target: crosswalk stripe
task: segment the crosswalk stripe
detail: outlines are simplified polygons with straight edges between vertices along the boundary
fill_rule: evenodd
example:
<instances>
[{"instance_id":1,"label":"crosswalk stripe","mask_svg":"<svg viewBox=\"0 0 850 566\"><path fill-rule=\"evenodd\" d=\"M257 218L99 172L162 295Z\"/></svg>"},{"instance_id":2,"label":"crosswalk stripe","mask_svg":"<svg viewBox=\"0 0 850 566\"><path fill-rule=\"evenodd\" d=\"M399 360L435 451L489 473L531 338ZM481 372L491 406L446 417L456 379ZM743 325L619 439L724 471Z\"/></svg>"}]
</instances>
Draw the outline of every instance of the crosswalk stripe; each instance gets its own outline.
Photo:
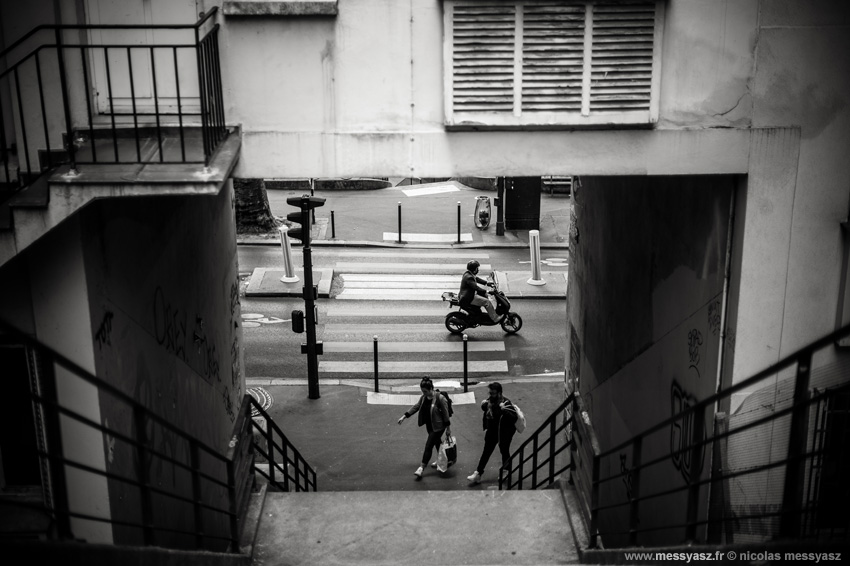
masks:
<instances>
[{"instance_id":1,"label":"crosswalk stripe","mask_svg":"<svg viewBox=\"0 0 850 566\"><path fill-rule=\"evenodd\" d=\"M373 273L348 273L340 275L346 283L353 282L395 282L406 283L419 281L428 282L442 282L446 283L459 284L462 278L461 276L442 274L395 274Z\"/></svg>"},{"instance_id":2,"label":"crosswalk stripe","mask_svg":"<svg viewBox=\"0 0 850 566\"><path fill-rule=\"evenodd\" d=\"M411 406L418 402L421 394L395 394L367 391L367 404L394 405ZM453 405L476 404L475 395L474 391L465 393L453 393L451 397Z\"/></svg>"},{"instance_id":3,"label":"crosswalk stripe","mask_svg":"<svg viewBox=\"0 0 850 566\"><path fill-rule=\"evenodd\" d=\"M396 288L401 291L412 289L431 289L450 290L454 290L458 289L458 284L453 282L437 281L407 281L402 284L400 289ZM344 279L344 289L392 289L386 281L351 281Z\"/></svg>"},{"instance_id":4,"label":"crosswalk stripe","mask_svg":"<svg viewBox=\"0 0 850 566\"><path fill-rule=\"evenodd\" d=\"M406 233L402 232L402 236L401 240L405 242L437 242L441 243L448 242L457 242L457 234L441 234L419 233ZM383 232L383 241L398 241L398 232ZM461 233L461 242L473 242L472 233Z\"/></svg>"},{"instance_id":5,"label":"crosswalk stripe","mask_svg":"<svg viewBox=\"0 0 850 566\"><path fill-rule=\"evenodd\" d=\"M424 361L410 360L408 361L379 361L379 373L412 373L425 374L448 373L463 373L463 361L436 361L428 360ZM373 361L319 361L319 373L370 373L374 371ZM507 361L502 360L468 361L468 373L491 373L508 372Z\"/></svg>"},{"instance_id":6,"label":"crosswalk stripe","mask_svg":"<svg viewBox=\"0 0 850 566\"><path fill-rule=\"evenodd\" d=\"M443 318L450 312L447 306L439 307L399 308L394 307L390 309L385 308L378 314L373 310L364 310L360 308L333 305L328 307L325 316L331 317L373 317L381 319L387 317L409 317L414 318L436 317Z\"/></svg>"},{"instance_id":7,"label":"crosswalk stripe","mask_svg":"<svg viewBox=\"0 0 850 566\"><path fill-rule=\"evenodd\" d=\"M345 333L354 334L362 334L370 336L375 335L384 336L388 334L409 334L430 333L449 334L444 325L440 323L422 324L341 324L333 323L325 325L325 335Z\"/></svg>"},{"instance_id":8,"label":"crosswalk stripe","mask_svg":"<svg viewBox=\"0 0 850 566\"><path fill-rule=\"evenodd\" d=\"M424 289L405 290L406 295L382 295L383 288L378 290L374 289L357 289L355 290L345 290L336 296L336 299L343 300L372 300L389 301L441 301L441 291Z\"/></svg>"},{"instance_id":9,"label":"crosswalk stripe","mask_svg":"<svg viewBox=\"0 0 850 566\"><path fill-rule=\"evenodd\" d=\"M378 342L379 355L383 353L414 352L418 353L427 352L463 352L463 342ZM324 353L338 353L373 352L374 346L373 342L323 342ZM468 352L492 352L505 351L505 345L503 341L467 342Z\"/></svg>"},{"instance_id":10,"label":"crosswalk stripe","mask_svg":"<svg viewBox=\"0 0 850 566\"><path fill-rule=\"evenodd\" d=\"M432 271L436 271L453 275L460 274L462 275L466 269L466 263L458 264L430 263L400 262L387 263L385 262L363 263L359 262L337 262L335 266L336 273L344 275L347 273L358 274L368 273L391 274L410 274L414 272ZM482 272L486 272L491 270L491 264L483 264L479 267Z\"/></svg>"}]
</instances>

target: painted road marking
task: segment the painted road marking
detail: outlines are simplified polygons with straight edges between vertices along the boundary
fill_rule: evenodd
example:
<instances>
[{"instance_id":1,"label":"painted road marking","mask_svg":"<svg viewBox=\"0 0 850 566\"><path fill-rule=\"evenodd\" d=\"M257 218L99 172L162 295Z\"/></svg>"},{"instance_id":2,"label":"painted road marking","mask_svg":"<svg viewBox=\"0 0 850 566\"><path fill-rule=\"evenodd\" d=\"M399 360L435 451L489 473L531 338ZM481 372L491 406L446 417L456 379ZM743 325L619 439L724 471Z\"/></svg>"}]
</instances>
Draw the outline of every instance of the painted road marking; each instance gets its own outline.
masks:
<instances>
[{"instance_id":1,"label":"painted road marking","mask_svg":"<svg viewBox=\"0 0 850 566\"><path fill-rule=\"evenodd\" d=\"M439 308L432 308L428 307L420 308L399 308L385 309L378 316L373 310L364 310L360 308L341 306L329 306L324 316L345 317L417 317L436 317L443 318L450 312L447 307Z\"/></svg>"},{"instance_id":2,"label":"painted road marking","mask_svg":"<svg viewBox=\"0 0 850 566\"><path fill-rule=\"evenodd\" d=\"M407 242L447 243L457 242L457 234L437 234L415 233L402 233L402 241ZM383 241L398 241L398 232L383 232ZM472 242L473 240L471 233L461 233L461 242Z\"/></svg>"},{"instance_id":3,"label":"painted road marking","mask_svg":"<svg viewBox=\"0 0 850 566\"><path fill-rule=\"evenodd\" d=\"M449 288L435 289L345 289L334 298L341 300L365 300L388 301L442 301L441 295L443 291L454 290Z\"/></svg>"},{"instance_id":4,"label":"painted road marking","mask_svg":"<svg viewBox=\"0 0 850 566\"><path fill-rule=\"evenodd\" d=\"M380 373L409 373L424 374L447 373L463 373L463 361L456 361L408 360L406 361L379 361L379 369ZM374 361L319 361L319 372L330 373L374 373ZM468 369L469 373L508 373L507 360L486 360L484 361L468 361Z\"/></svg>"},{"instance_id":5,"label":"painted road marking","mask_svg":"<svg viewBox=\"0 0 850 566\"><path fill-rule=\"evenodd\" d=\"M413 263L402 261L388 263L337 262L334 268L337 275L358 274L402 274L412 277L438 274L455 276L462 275L466 270L466 263L451 264L433 263ZM485 273L493 270L489 263L480 265L480 271Z\"/></svg>"},{"instance_id":6,"label":"painted road marking","mask_svg":"<svg viewBox=\"0 0 850 566\"><path fill-rule=\"evenodd\" d=\"M401 191L407 196L412 197L452 192L460 191L460 189L453 185L440 185L414 189L406 189Z\"/></svg>"},{"instance_id":7,"label":"painted road marking","mask_svg":"<svg viewBox=\"0 0 850 566\"><path fill-rule=\"evenodd\" d=\"M441 324L434 323L428 324L386 324L382 322L373 324L327 324L325 327L325 335L330 334L352 333L364 334L370 337L376 334L380 336L384 336L388 334L408 334L433 333L448 334L447 329Z\"/></svg>"},{"instance_id":8,"label":"painted road marking","mask_svg":"<svg viewBox=\"0 0 850 566\"><path fill-rule=\"evenodd\" d=\"M420 395L397 394L383 393L376 393L372 391L367 391L367 404L411 406L418 402ZM465 393L452 393L451 398L453 405L476 404L474 392L469 392Z\"/></svg>"},{"instance_id":9,"label":"painted road marking","mask_svg":"<svg viewBox=\"0 0 850 566\"><path fill-rule=\"evenodd\" d=\"M427 352L463 352L463 342L378 342L379 353L414 352L418 353ZM346 353L363 352L372 353L375 345L371 342L361 341L363 342L323 342L324 353ZM503 341L469 341L468 346L468 352L488 352L505 351L505 345Z\"/></svg>"}]
</instances>

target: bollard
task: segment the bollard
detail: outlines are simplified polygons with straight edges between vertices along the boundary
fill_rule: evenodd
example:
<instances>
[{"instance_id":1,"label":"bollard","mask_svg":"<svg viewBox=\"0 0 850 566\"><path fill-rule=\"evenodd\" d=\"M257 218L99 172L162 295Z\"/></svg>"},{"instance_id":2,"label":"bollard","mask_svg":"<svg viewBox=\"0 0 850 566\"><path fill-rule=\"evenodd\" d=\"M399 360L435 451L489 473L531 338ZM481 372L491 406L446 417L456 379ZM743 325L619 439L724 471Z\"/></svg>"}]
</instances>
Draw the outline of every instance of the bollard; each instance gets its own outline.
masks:
<instances>
[{"instance_id":1,"label":"bollard","mask_svg":"<svg viewBox=\"0 0 850 566\"><path fill-rule=\"evenodd\" d=\"M299 281L299 277L294 274L290 238L289 240L288 232L289 228L286 226L282 226L279 228L281 241L281 246L284 258L285 275L279 279L284 283L293 283Z\"/></svg>"},{"instance_id":2,"label":"bollard","mask_svg":"<svg viewBox=\"0 0 850 566\"><path fill-rule=\"evenodd\" d=\"M401 200L398 203L398 236L397 243L402 244L402 213Z\"/></svg>"},{"instance_id":3,"label":"bollard","mask_svg":"<svg viewBox=\"0 0 850 566\"><path fill-rule=\"evenodd\" d=\"M464 332L463 337L463 371L464 393L468 392L468 336Z\"/></svg>"},{"instance_id":4,"label":"bollard","mask_svg":"<svg viewBox=\"0 0 850 566\"><path fill-rule=\"evenodd\" d=\"M378 361L378 336L374 334L373 339L373 347L374 369L374 392L377 393L379 392L379 384Z\"/></svg>"},{"instance_id":5,"label":"bollard","mask_svg":"<svg viewBox=\"0 0 850 566\"><path fill-rule=\"evenodd\" d=\"M461 238L461 201L457 201L457 243L460 244L462 243Z\"/></svg>"},{"instance_id":6,"label":"bollard","mask_svg":"<svg viewBox=\"0 0 850 566\"><path fill-rule=\"evenodd\" d=\"M332 239L335 239L335 223L334 212L335 211L331 210L331 221Z\"/></svg>"},{"instance_id":7,"label":"bollard","mask_svg":"<svg viewBox=\"0 0 850 566\"><path fill-rule=\"evenodd\" d=\"M310 191L310 195L314 197L314 192L315 180L311 178L310 183L311 186ZM311 210L311 224L315 224L316 221L315 216L315 208L314 208L312 209Z\"/></svg>"},{"instance_id":8,"label":"bollard","mask_svg":"<svg viewBox=\"0 0 850 566\"><path fill-rule=\"evenodd\" d=\"M531 230L529 233L529 237L531 257L532 277L526 282L529 284L539 286L545 285L547 283L541 278L540 257L540 245L539 230Z\"/></svg>"}]
</instances>

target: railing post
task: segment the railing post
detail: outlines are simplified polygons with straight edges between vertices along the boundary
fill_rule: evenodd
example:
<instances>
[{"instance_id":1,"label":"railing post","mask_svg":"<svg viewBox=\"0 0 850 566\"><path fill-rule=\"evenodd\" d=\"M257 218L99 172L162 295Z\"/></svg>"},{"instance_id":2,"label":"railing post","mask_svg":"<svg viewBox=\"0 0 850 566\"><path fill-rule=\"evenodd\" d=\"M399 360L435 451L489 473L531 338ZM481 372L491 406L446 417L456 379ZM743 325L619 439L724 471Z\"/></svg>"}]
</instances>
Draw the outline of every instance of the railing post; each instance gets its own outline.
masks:
<instances>
[{"instance_id":1,"label":"railing post","mask_svg":"<svg viewBox=\"0 0 850 566\"><path fill-rule=\"evenodd\" d=\"M523 471L524 457L524 447L521 447L519 453L518 476L518 489L522 491L522 487L524 475Z\"/></svg>"},{"instance_id":2,"label":"railing post","mask_svg":"<svg viewBox=\"0 0 850 566\"><path fill-rule=\"evenodd\" d=\"M204 533L203 520L203 516L201 504L201 490L199 473L200 469L199 448L196 440L192 439L190 443L190 459L192 471L192 484L194 504L194 520L195 526L196 548L200 549L203 548Z\"/></svg>"},{"instance_id":3,"label":"railing post","mask_svg":"<svg viewBox=\"0 0 850 566\"><path fill-rule=\"evenodd\" d=\"M229 520L231 543L231 547L230 551L233 553L239 553L239 529L238 510L236 488L236 480L233 460L226 461L227 474L229 509Z\"/></svg>"},{"instance_id":4,"label":"railing post","mask_svg":"<svg viewBox=\"0 0 850 566\"><path fill-rule=\"evenodd\" d=\"M204 165L206 169L209 165L211 154L208 138L209 138L208 125L209 118L207 112L204 65L202 59L202 47L199 32L197 25L194 30L195 38L195 46L197 67L201 117L202 121L201 127L204 152Z\"/></svg>"},{"instance_id":5,"label":"railing post","mask_svg":"<svg viewBox=\"0 0 850 566\"><path fill-rule=\"evenodd\" d=\"M149 441L147 434L145 413L143 408L139 406L134 406L133 411L134 421L136 430L137 452L137 472L140 489L142 513L143 535L145 545L149 546L154 544L154 532L152 526L152 508L151 493L149 489L149 480L147 451L146 447Z\"/></svg>"},{"instance_id":6,"label":"railing post","mask_svg":"<svg viewBox=\"0 0 850 566\"><path fill-rule=\"evenodd\" d=\"M464 393L468 392L468 335L464 333L463 336L463 375Z\"/></svg>"},{"instance_id":7,"label":"railing post","mask_svg":"<svg viewBox=\"0 0 850 566\"><path fill-rule=\"evenodd\" d=\"M800 531L805 470L807 441L808 409L809 387L812 352L809 350L800 355L797 361L797 370L795 378L795 385L788 446L780 524L780 538L799 538Z\"/></svg>"},{"instance_id":8,"label":"railing post","mask_svg":"<svg viewBox=\"0 0 850 566\"><path fill-rule=\"evenodd\" d=\"M331 210L331 225L332 239L335 239L335 221L334 212L335 211Z\"/></svg>"},{"instance_id":9,"label":"railing post","mask_svg":"<svg viewBox=\"0 0 850 566\"><path fill-rule=\"evenodd\" d=\"M696 542L697 534L697 525L700 503L700 473L702 469L701 465L706 445L702 443L705 433L705 415L706 409L705 405L698 405L692 414L692 421L689 451L690 462L688 480L689 484L686 514L686 540ZM683 460L686 454L682 452Z\"/></svg>"},{"instance_id":10,"label":"railing post","mask_svg":"<svg viewBox=\"0 0 850 566\"><path fill-rule=\"evenodd\" d=\"M556 424L557 417L551 420L550 427L550 439L549 462L549 485L555 480L555 456Z\"/></svg>"},{"instance_id":11,"label":"railing post","mask_svg":"<svg viewBox=\"0 0 850 566\"><path fill-rule=\"evenodd\" d=\"M641 471L639 468L641 464L642 454L642 436L639 436L634 440L632 454L632 468L633 472L632 476L630 502L630 517L629 534L630 546L637 546L637 530L639 519L640 476Z\"/></svg>"},{"instance_id":12,"label":"railing post","mask_svg":"<svg viewBox=\"0 0 850 566\"><path fill-rule=\"evenodd\" d=\"M374 374L374 392L377 393L379 392L379 382L378 359L378 336L374 334L373 339L373 352Z\"/></svg>"},{"instance_id":13,"label":"railing post","mask_svg":"<svg viewBox=\"0 0 850 566\"><path fill-rule=\"evenodd\" d=\"M267 448L269 471L269 481L272 485L276 483L275 476L275 472L276 468L274 464L275 463L274 442L272 423L269 418L266 418L266 428L265 433Z\"/></svg>"},{"instance_id":14,"label":"railing post","mask_svg":"<svg viewBox=\"0 0 850 566\"><path fill-rule=\"evenodd\" d=\"M590 548L597 548L598 542L598 518L599 496L600 457L594 453L592 462L591 481L590 523Z\"/></svg>"},{"instance_id":15,"label":"railing post","mask_svg":"<svg viewBox=\"0 0 850 566\"><path fill-rule=\"evenodd\" d=\"M281 438L282 446L282 460L284 480L284 491L289 493L290 489L289 464L288 459L288 443L286 438ZM298 461L295 462L296 476L296 489L297 491L298 479Z\"/></svg>"},{"instance_id":16,"label":"railing post","mask_svg":"<svg viewBox=\"0 0 850 566\"><path fill-rule=\"evenodd\" d=\"M537 463L538 451L538 440L539 436L535 435L533 438L532 447L533 452L532 455L532 478L531 488L532 490L536 489L538 485L537 480Z\"/></svg>"},{"instance_id":17,"label":"railing post","mask_svg":"<svg viewBox=\"0 0 850 566\"><path fill-rule=\"evenodd\" d=\"M77 175L77 171L74 140L74 135L72 130L66 73L62 35L61 29L58 26L55 31L57 50L58 64L60 75L60 85L62 96L66 135L70 166L69 174Z\"/></svg>"},{"instance_id":18,"label":"railing post","mask_svg":"<svg viewBox=\"0 0 850 566\"><path fill-rule=\"evenodd\" d=\"M55 366L51 358L45 356L43 362L39 351L36 360L44 371L41 382L41 389L44 397L49 404L42 404L45 414L46 452L50 455L41 457L47 458L50 478L49 485L52 506L55 516L58 537L63 540L73 539L69 511L69 504L64 463L64 451L62 443L61 422L58 406L58 399Z\"/></svg>"}]
</instances>

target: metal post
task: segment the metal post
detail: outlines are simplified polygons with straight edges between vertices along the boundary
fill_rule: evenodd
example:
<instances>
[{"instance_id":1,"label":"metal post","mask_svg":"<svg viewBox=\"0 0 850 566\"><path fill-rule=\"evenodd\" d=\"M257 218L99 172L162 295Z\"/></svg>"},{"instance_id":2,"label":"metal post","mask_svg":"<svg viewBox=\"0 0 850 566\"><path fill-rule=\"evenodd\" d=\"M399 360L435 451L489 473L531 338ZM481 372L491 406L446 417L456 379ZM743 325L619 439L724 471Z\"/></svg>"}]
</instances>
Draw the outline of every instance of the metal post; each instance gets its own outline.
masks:
<instances>
[{"instance_id":1,"label":"metal post","mask_svg":"<svg viewBox=\"0 0 850 566\"><path fill-rule=\"evenodd\" d=\"M789 539L799 538L802 512L803 488L806 471L805 467L806 463L807 437L809 386L812 352L808 351L800 355L797 362L793 403L789 436L788 453L786 464L780 524L780 537Z\"/></svg>"},{"instance_id":2,"label":"metal post","mask_svg":"<svg viewBox=\"0 0 850 566\"><path fill-rule=\"evenodd\" d=\"M499 203L497 210L496 235L499 236L504 236L505 227L504 223L505 186L506 178L502 177L497 180L497 195Z\"/></svg>"},{"instance_id":3,"label":"metal post","mask_svg":"<svg viewBox=\"0 0 850 566\"><path fill-rule=\"evenodd\" d=\"M236 488L236 477L234 463L231 459L226 462L229 506L230 545L230 552L235 553L239 553L239 541L240 535L239 531L238 510Z\"/></svg>"},{"instance_id":4,"label":"metal post","mask_svg":"<svg viewBox=\"0 0 850 566\"><path fill-rule=\"evenodd\" d=\"M401 200L398 203L398 236L397 243L402 244L402 211Z\"/></svg>"},{"instance_id":5,"label":"metal post","mask_svg":"<svg viewBox=\"0 0 850 566\"><path fill-rule=\"evenodd\" d=\"M274 438L272 426L269 419L265 419L266 428L265 433L267 458L269 467L269 481L271 485L275 485L276 481L275 478L276 468L274 464L275 463L274 448Z\"/></svg>"},{"instance_id":6,"label":"metal post","mask_svg":"<svg viewBox=\"0 0 850 566\"><path fill-rule=\"evenodd\" d=\"M642 471L639 468L641 464L642 454L642 437L638 436L633 442L632 459L632 471L631 484L632 486L630 498L630 524L629 528L630 546L637 546L637 530L639 519L640 476Z\"/></svg>"},{"instance_id":7,"label":"metal post","mask_svg":"<svg viewBox=\"0 0 850 566\"><path fill-rule=\"evenodd\" d=\"M302 224L305 244L303 248L304 276L303 296L305 303L305 322L307 338L307 343L308 395L309 399L320 399L318 375L318 355L316 337L316 321L314 305L314 290L312 272L312 263L309 230L309 212L308 208L302 208Z\"/></svg>"},{"instance_id":8,"label":"metal post","mask_svg":"<svg viewBox=\"0 0 850 566\"><path fill-rule=\"evenodd\" d=\"M331 223L332 239L335 239L335 221L334 212L335 211L331 210Z\"/></svg>"},{"instance_id":9,"label":"metal post","mask_svg":"<svg viewBox=\"0 0 850 566\"><path fill-rule=\"evenodd\" d=\"M461 236L461 201L457 201L457 243L460 244L462 243Z\"/></svg>"},{"instance_id":10,"label":"metal post","mask_svg":"<svg viewBox=\"0 0 850 566\"><path fill-rule=\"evenodd\" d=\"M300 281L299 277L295 275L292 258L291 243L288 234L289 229L286 225L279 228L280 236L280 241L284 259L285 275L279 279L284 283L294 283Z\"/></svg>"},{"instance_id":11,"label":"metal post","mask_svg":"<svg viewBox=\"0 0 850 566\"><path fill-rule=\"evenodd\" d=\"M378 359L378 336L374 334L373 339L373 350L374 372L374 389L375 393L379 393L379 382Z\"/></svg>"},{"instance_id":12,"label":"metal post","mask_svg":"<svg viewBox=\"0 0 850 566\"><path fill-rule=\"evenodd\" d=\"M60 74L60 86L62 97L67 142L67 149L70 163L69 174L75 177L78 173L76 159L76 149L74 145L74 133L72 127L72 123L68 92L68 83L66 75L62 30L57 27L55 31L55 36L57 48L58 65ZM23 121L23 114L21 118Z\"/></svg>"},{"instance_id":13,"label":"metal post","mask_svg":"<svg viewBox=\"0 0 850 566\"><path fill-rule=\"evenodd\" d=\"M463 367L464 389L464 393L468 392L468 336L464 332L463 337Z\"/></svg>"},{"instance_id":14,"label":"metal post","mask_svg":"<svg viewBox=\"0 0 850 566\"><path fill-rule=\"evenodd\" d=\"M310 196L314 196L314 191L315 181L312 177L310 180ZM311 209L311 220L312 224L315 224L316 220L315 219L315 208Z\"/></svg>"},{"instance_id":15,"label":"metal post","mask_svg":"<svg viewBox=\"0 0 850 566\"><path fill-rule=\"evenodd\" d=\"M687 519L686 530L686 540L697 543L697 525L701 500L700 496L700 473L703 456L706 446L702 444L705 434L705 427L704 423L706 407L700 404L694 411L690 439L691 444L689 448L690 468L688 498L686 512ZM684 459L688 454L684 452L680 455Z\"/></svg>"},{"instance_id":16,"label":"metal post","mask_svg":"<svg viewBox=\"0 0 850 566\"><path fill-rule=\"evenodd\" d=\"M540 257L540 245L539 230L531 230L529 233L529 242L531 258L532 276L526 283L537 286L545 285L547 283L541 278Z\"/></svg>"},{"instance_id":17,"label":"metal post","mask_svg":"<svg viewBox=\"0 0 850 566\"><path fill-rule=\"evenodd\" d=\"M535 435L532 442L533 446L532 451L532 469L531 488L532 490L537 489L538 485L537 481L538 455L538 440L539 436Z\"/></svg>"}]
</instances>

